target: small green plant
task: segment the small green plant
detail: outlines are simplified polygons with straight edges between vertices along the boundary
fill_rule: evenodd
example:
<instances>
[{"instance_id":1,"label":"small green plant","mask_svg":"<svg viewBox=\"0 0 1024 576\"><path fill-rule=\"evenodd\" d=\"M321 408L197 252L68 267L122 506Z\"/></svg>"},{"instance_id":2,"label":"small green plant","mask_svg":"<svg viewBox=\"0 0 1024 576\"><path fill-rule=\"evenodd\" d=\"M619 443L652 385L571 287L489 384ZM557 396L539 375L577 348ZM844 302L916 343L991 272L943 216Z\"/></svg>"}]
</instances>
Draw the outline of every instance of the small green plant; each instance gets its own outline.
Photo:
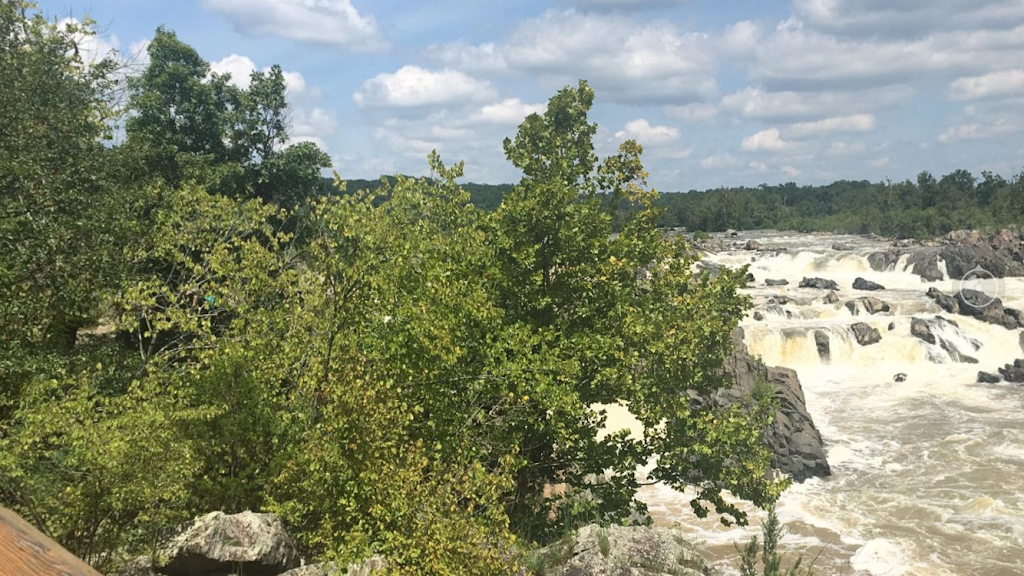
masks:
<instances>
[{"instance_id":1,"label":"small green plant","mask_svg":"<svg viewBox=\"0 0 1024 576\"><path fill-rule=\"evenodd\" d=\"M604 529L599 529L596 535L599 549L603 557L607 557L610 552L610 543L607 531Z\"/></svg>"},{"instance_id":2,"label":"small green plant","mask_svg":"<svg viewBox=\"0 0 1024 576\"><path fill-rule=\"evenodd\" d=\"M692 237L694 241L705 240L709 239L710 235L704 231L698 230L693 233Z\"/></svg>"},{"instance_id":3,"label":"small green plant","mask_svg":"<svg viewBox=\"0 0 1024 576\"><path fill-rule=\"evenodd\" d=\"M778 543L784 535L784 530L772 505L767 509L768 515L762 525L762 541L755 535L742 547L736 546L741 559L740 576L813 576L813 560L808 566L804 567L804 559L802 555L798 556L792 566L787 569L781 568L785 556L778 554ZM760 551L762 572L758 573L758 555Z\"/></svg>"}]
</instances>

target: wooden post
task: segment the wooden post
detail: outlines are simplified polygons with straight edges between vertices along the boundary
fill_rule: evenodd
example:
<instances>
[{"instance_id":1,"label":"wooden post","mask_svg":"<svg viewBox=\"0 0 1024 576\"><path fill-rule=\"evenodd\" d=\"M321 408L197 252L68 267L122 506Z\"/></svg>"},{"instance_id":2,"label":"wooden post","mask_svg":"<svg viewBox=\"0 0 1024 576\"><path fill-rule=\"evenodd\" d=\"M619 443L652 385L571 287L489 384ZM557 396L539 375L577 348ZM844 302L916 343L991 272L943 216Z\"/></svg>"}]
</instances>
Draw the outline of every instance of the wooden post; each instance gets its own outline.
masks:
<instances>
[{"instance_id":1,"label":"wooden post","mask_svg":"<svg viewBox=\"0 0 1024 576\"><path fill-rule=\"evenodd\" d=\"M32 526L12 511L0 506L0 575L5 576L103 576Z\"/></svg>"}]
</instances>

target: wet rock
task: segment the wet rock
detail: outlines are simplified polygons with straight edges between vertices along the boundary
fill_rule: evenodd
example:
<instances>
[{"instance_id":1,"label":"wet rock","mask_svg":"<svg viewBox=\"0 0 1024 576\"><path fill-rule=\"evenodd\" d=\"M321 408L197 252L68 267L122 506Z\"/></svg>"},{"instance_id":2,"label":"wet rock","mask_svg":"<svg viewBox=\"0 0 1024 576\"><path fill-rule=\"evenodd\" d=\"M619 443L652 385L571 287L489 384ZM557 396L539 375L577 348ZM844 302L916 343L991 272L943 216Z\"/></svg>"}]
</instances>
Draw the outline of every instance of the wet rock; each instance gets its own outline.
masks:
<instances>
[{"instance_id":1,"label":"wet rock","mask_svg":"<svg viewBox=\"0 0 1024 576\"><path fill-rule=\"evenodd\" d=\"M760 243L754 240L748 240L744 246L744 249L750 251L762 251L766 248Z\"/></svg>"},{"instance_id":2,"label":"wet rock","mask_svg":"<svg viewBox=\"0 0 1024 576\"><path fill-rule=\"evenodd\" d=\"M858 344L865 346L875 344L881 340L881 336L878 330L865 323L856 323L851 326L851 329Z\"/></svg>"},{"instance_id":3,"label":"wet rock","mask_svg":"<svg viewBox=\"0 0 1024 576\"><path fill-rule=\"evenodd\" d=\"M979 371L977 377L977 382L982 383L999 383L1002 379L997 375L982 371Z\"/></svg>"},{"instance_id":4,"label":"wet rock","mask_svg":"<svg viewBox=\"0 0 1024 576\"><path fill-rule=\"evenodd\" d=\"M824 362L828 362L830 359L830 339L828 334L820 330L816 330L814 334L816 348L820 359Z\"/></svg>"},{"instance_id":5,"label":"wet rock","mask_svg":"<svg viewBox=\"0 0 1024 576\"><path fill-rule=\"evenodd\" d=\"M871 315L888 312L890 311L890 306L880 299L873 297L863 297L855 300L848 301L845 305L850 311L852 315L857 316L862 309Z\"/></svg>"},{"instance_id":6,"label":"wet rock","mask_svg":"<svg viewBox=\"0 0 1024 576\"><path fill-rule=\"evenodd\" d=\"M896 326L897 325L893 322L892 322L888 324L887 331L891 331L895 330Z\"/></svg>"},{"instance_id":7,"label":"wet rock","mask_svg":"<svg viewBox=\"0 0 1024 576\"><path fill-rule=\"evenodd\" d=\"M942 280L945 277L938 264L938 254L937 250L922 250L911 254L908 260L911 272L919 276L925 281L934 282Z\"/></svg>"},{"instance_id":8,"label":"wet rock","mask_svg":"<svg viewBox=\"0 0 1024 576\"><path fill-rule=\"evenodd\" d=\"M765 319L764 315L759 311L755 311L752 316L755 321L764 321Z\"/></svg>"},{"instance_id":9,"label":"wet rock","mask_svg":"<svg viewBox=\"0 0 1024 576\"><path fill-rule=\"evenodd\" d=\"M753 274L749 272L746 275L746 280L748 284L750 283L754 283L756 280Z\"/></svg>"},{"instance_id":10,"label":"wet rock","mask_svg":"<svg viewBox=\"0 0 1024 576\"><path fill-rule=\"evenodd\" d=\"M846 301L845 306L853 316L858 316L860 313L860 306L856 300Z\"/></svg>"},{"instance_id":11,"label":"wet rock","mask_svg":"<svg viewBox=\"0 0 1024 576\"><path fill-rule=\"evenodd\" d=\"M759 381L767 381L772 387L779 407L773 422L765 434L765 441L772 454L771 467L791 475L797 482L812 477L830 476L831 471L825 456L824 443L807 409L802 388L795 370L768 367L750 355L743 340L744 334L742 329L737 328L731 335L735 352L725 360L723 371L733 379L734 386L718 391L714 399L719 405L729 405L744 402Z\"/></svg>"},{"instance_id":12,"label":"wet rock","mask_svg":"<svg viewBox=\"0 0 1024 576\"><path fill-rule=\"evenodd\" d=\"M974 244L948 245L941 248L940 255L945 262L947 271L951 279L959 279L980 268L997 278L1002 278L1012 276L1024 276L1024 265L1019 260L1015 260L1015 256L1007 251L997 251L986 242L979 242Z\"/></svg>"},{"instance_id":13,"label":"wet rock","mask_svg":"<svg viewBox=\"0 0 1024 576\"><path fill-rule=\"evenodd\" d=\"M1019 336L1019 345L1022 351L1024 351L1024 332L1021 332Z\"/></svg>"},{"instance_id":14,"label":"wet rock","mask_svg":"<svg viewBox=\"0 0 1024 576\"><path fill-rule=\"evenodd\" d=\"M787 296L781 295L773 296L767 299L768 304L773 304L786 305L794 301Z\"/></svg>"},{"instance_id":15,"label":"wet rock","mask_svg":"<svg viewBox=\"0 0 1024 576\"><path fill-rule=\"evenodd\" d=\"M782 279L765 279L765 286L785 286L789 284L788 280Z\"/></svg>"},{"instance_id":16,"label":"wet rock","mask_svg":"<svg viewBox=\"0 0 1024 576\"><path fill-rule=\"evenodd\" d=\"M840 299L837 294L832 290L823 300L824 303L829 304L834 304L838 303Z\"/></svg>"},{"instance_id":17,"label":"wet rock","mask_svg":"<svg viewBox=\"0 0 1024 576\"><path fill-rule=\"evenodd\" d=\"M593 524L581 528L574 534L533 553L544 559L543 564L547 566L542 572L542 576L701 576L710 573L710 568L683 532L670 528L647 526L629 526L611 525L603 528Z\"/></svg>"},{"instance_id":18,"label":"wet rock","mask_svg":"<svg viewBox=\"0 0 1024 576\"><path fill-rule=\"evenodd\" d=\"M894 382L899 382L897 383L905 382L907 379L907 375L904 373L898 373L893 377Z\"/></svg>"},{"instance_id":19,"label":"wet rock","mask_svg":"<svg viewBox=\"0 0 1024 576\"><path fill-rule=\"evenodd\" d=\"M154 565L155 571L168 576L197 576L238 571L249 576L275 576L299 565L299 556L294 542L285 530L281 521L274 514L260 514L249 511L228 516L222 512L214 512L200 517L179 527L175 536L158 548Z\"/></svg>"},{"instance_id":20,"label":"wet rock","mask_svg":"<svg viewBox=\"0 0 1024 576\"><path fill-rule=\"evenodd\" d=\"M1008 364L998 370L999 374L1008 382L1015 383L1024 383L1024 359L1016 359L1012 364Z\"/></svg>"},{"instance_id":21,"label":"wet rock","mask_svg":"<svg viewBox=\"0 0 1024 576\"><path fill-rule=\"evenodd\" d=\"M734 237L738 236L738 232L736 230L730 229L726 231L726 235L730 237Z\"/></svg>"},{"instance_id":22,"label":"wet rock","mask_svg":"<svg viewBox=\"0 0 1024 576\"><path fill-rule=\"evenodd\" d=\"M874 252L868 255L867 260L872 269L872 270L881 272L889 270L898 261L899 255L892 251L885 251L883 252Z\"/></svg>"},{"instance_id":23,"label":"wet rock","mask_svg":"<svg viewBox=\"0 0 1024 576\"><path fill-rule=\"evenodd\" d=\"M962 353L954 344L945 339L939 338L939 345L949 356L954 362L961 363L976 364L980 362L975 358Z\"/></svg>"},{"instance_id":24,"label":"wet rock","mask_svg":"<svg viewBox=\"0 0 1024 576\"><path fill-rule=\"evenodd\" d=\"M361 562L349 564L346 569L342 570L339 565L333 562L310 564L284 572L279 576L371 576L387 568L388 564L383 556L375 555Z\"/></svg>"},{"instance_id":25,"label":"wet rock","mask_svg":"<svg viewBox=\"0 0 1024 576\"><path fill-rule=\"evenodd\" d=\"M910 331L912 336L914 336L930 344L936 344L937 340L931 329L931 324L924 320L917 318L912 318Z\"/></svg>"},{"instance_id":26,"label":"wet rock","mask_svg":"<svg viewBox=\"0 0 1024 576\"><path fill-rule=\"evenodd\" d=\"M834 281L816 277L812 278L804 277L800 282L799 287L804 288L812 288L825 290L838 291L840 286Z\"/></svg>"},{"instance_id":27,"label":"wet rock","mask_svg":"<svg viewBox=\"0 0 1024 576\"><path fill-rule=\"evenodd\" d=\"M831 248L835 251L850 251L854 249L851 245L840 242L834 242Z\"/></svg>"},{"instance_id":28,"label":"wet rock","mask_svg":"<svg viewBox=\"0 0 1024 576\"><path fill-rule=\"evenodd\" d=\"M930 288L927 293L942 309L948 312L974 317L985 322L1002 326L1008 329L1015 329L1024 325L1024 314L1017 310L1004 308L1000 299L975 290L965 288L958 291L955 295L951 296L945 294L935 288Z\"/></svg>"},{"instance_id":29,"label":"wet rock","mask_svg":"<svg viewBox=\"0 0 1024 576\"><path fill-rule=\"evenodd\" d=\"M936 288L932 287L925 293L928 297L933 299L939 307L946 311L955 314L960 314L959 305L956 298L943 293Z\"/></svg>"},{"instance_id":30,"label":"wet rock","mask_svg":"<svg viewBox=\"0 0 1024 576\"><path fill-rule=\"evenodd\" d=\"M858 277L853 283L852 287L856 290L873 291L884 290L885 287L877 283Z\"/></svg>"}]
</instances>

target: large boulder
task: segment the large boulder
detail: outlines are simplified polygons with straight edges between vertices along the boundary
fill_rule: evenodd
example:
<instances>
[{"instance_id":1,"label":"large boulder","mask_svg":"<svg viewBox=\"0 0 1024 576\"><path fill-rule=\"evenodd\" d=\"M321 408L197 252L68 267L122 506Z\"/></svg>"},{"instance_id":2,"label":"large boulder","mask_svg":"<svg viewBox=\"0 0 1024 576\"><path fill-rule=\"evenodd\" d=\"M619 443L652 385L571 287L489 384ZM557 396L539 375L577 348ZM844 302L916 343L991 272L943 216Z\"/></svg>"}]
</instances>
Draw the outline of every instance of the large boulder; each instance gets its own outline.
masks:
<instances>
[{"instance_id":1,"label":"large boulder","mask_svg":"<svg viewBox=\"0 0 1024 576\"><path fill-rule=\"evenodd\" d=\"M310 564L284 572L279 576L370 576L387 568L387 563L381 555L375 555L359 563L350 563L346 569L341 569L338 564L331 562Z\"/></svg>"},{"instance_id":2,"label":"large boulder","mask_svg":"<svg viewBox=\"0 0 1024 576\"><path fill-rule=\"evenodd\" d=\"M799 287L804 288L812 288L825 290L838 291L839 287L835 281L816 277L812 278L805 277L799 282Z\"/></svg>"},{"instance_id":3,"label":"large boulder","mask_svg":"<svg viewBox=\"0 0 1024 576\"><path fill-rule=\"evenodd\" d=\"M744 249L750 251L761 251L765 250L764 245L754 240L748 240L744 246Z\"/></svg>"},{"instance_id":4,"label":"large boulder","mask_svg":"<svg viewBox=\"0 0 1024 576\"><path fill-rule=\"evenodd\" d=\"M859 277L855 279L852 285L853 289L857 290L872 291L884 290L886 288L882 285Z\"/></svg>"},{"instance_id":5,"label":"large boulder","mask_svg":"<svg viewBox=\"0 0 1024 576\"><path fill-rule=\"evenodd\" d=\"M890 306L880 299L873 297L863 297L855 300L848 301L845 305L848 310L855 316L859 315L861 309L872 315L879 313L890 312Z\"/></svg>"},{"instance_id":6,"label":"large boulder","mask_svg":"<svg viewBox=\"0 0 1024 576\"><path fill-rule=\"evenodd\" d=\"M981 342L962 332L958 324L941 316L937 316L931 319L912 318L910 330L911 335L929 344L938 345L944 350L953 362L974 364L979 363L977 359L962 352L954 343L938 335L942 331L954 331L959 339L967 342L974 351L981 349ZM939 357L933 355L932 359L935 363L940 361Z\"/></svg>"},{"instance_id":7,"label":"large boulder","mask_svg":"<svg viewBox=\"0 0 1024 576\"><path fill-rule=\"evenodd\" d=\"M865 323L860 322L852 325L851 327L856 341L863 346L871 345L877 343L881 340L880 332L876 329Z\"/></svg>"},{"instance_id":8,"label":"large boulder","mask_svg":"<svg viewBox=\"0 0 1024 576\"><path fill-rule=\"evenodd\" d=\"M545 576L702 576L710 572L708 565L681 531L661 527L612 525L607 527L589 525L581 528L575 534L531 554L527 562L533 573Z\"/></svg>"},{"instance_id":9,"label":"large boulder","mask_svg":"<svg viewBox=\"0 0 1024 576\"><path fill-rule=\"evenodd\" d=\"M981 321L1002 326L1011 330L1024 326L1024 313L1015 309L1005 308L1000 299L977 290L962 288L951 296L943 293L935 288L930 288L927 293L943 310L951 313L974 317Z\"/></svg>"},{"instance_id":10,"label":"large boulder","mask_svg":"<svg viewBox=\"0 0 1024 576\"><path fill-rule=\"evenodd\" d=\"M835 291L831 291L823 298L823 303L828 304L834 304L838 303L840 299L838 295L837 295Z\"/></svg>"},{"instance_id":11,"label":"large boulder","mask_svg":"<svg viewBox=\"0 0 1024 576\"><path fill-rule=\"evenodd\" d=\"M937 343L936 337L932 331L931 324L923 319L913 318L911 324L910 331L912 336L916 337L928 343L933 345Z\"/></svg>"},{"instance_id":12,"label":"large boulder","mask_svg":"<svg viewBox=\"0 0 1024 576\"><path fill-rule=\"evenodd\" d=\"M828 334L821 330L816 330L814 333L814 337L817 351L820 359L824 362L828 362L830 359L830 339Z\"/></svg>"},{"instance_id":13,"label":"large boulder","mask_svg":"<svg viewBox=\"0 0 1024 576\"><path fill-rule=\"evenodd\" d=\"M977 382L980 383L999 383L1001 380L1000 376L982 371L978 371Z\"/></svg>"},{"instance_id":14,"label":"large boulder","mask_svg":"<svg viewBox=\"0 0 1024 576\"><path fill-rule=\"evenodd\" d=\"M788 474L799 482L811 477L829 476L831 472L825 453L823 440L807 409L803 391L796 372L787 368L767 367L757 359L751 356L743 340L744 334L740 327L732 332L734 352L725 360L723 371L732 378L735 386L718 391L715 399L718 403L728 405L742 402L750 396L758 382L767 382L772 388L779 407L773 423L765 433L765 441L772 454L771 467Z\"/></svg>"},{"instance_id":15,"label":"large boulder","mask_svg":"<svg viewBox=\"0 0 1024 576\"><path fill-rule=\"evenodd\" d=\"M785 286L789 284L788 280L782 279L766 279L764 282L766 286Z\"/></svg>"},{"instance_id":16,"label":"large boulder","mask_svg":"<svg viewBox=\"0 0 1024 576\"><path fill-rule=\"evenodd\" d=\"M833 251L849 251L854 250L852 246L848 244L840 242L834 242L831 247Z\"/></svg>"},{"instance_id":17,"label":"large boulder","mask_svg":"<svg viewBox=\"0 0 1024 576\"><path fill-rule=\"evenodd\" d=\"M939 267L937 250L929 249L912 252L908 260L911 272L919 276L924 280L930 282L936 282L944 279L944 275L942 271Z\"/></svg>"},{"instance_id":18,"label":"large boulder","mask_svg":"<svg viewBox=\"0 0 1024 576\"><path fill-rule=\"evenodd\" d=\"M1015 383L1024 383L1024 359L1016 359L1012 364L1008 364L998 370L999 374L1008 382Z\"/></svg>"},{"instance_id":19,"label":"large boulder","mask_svg":"<svg viewBox=\"0 0 1024 576\"><path fill-rule=\"evenodd\" d=\"M867 256L868 262L872 270L882 272L889 270L898 260L899 256L896 252L890 251L881 251L872 253Z\"/></svg>"},{"instance_id":20,"label":"large boulder","mask_svg":"<svg viewBox=\"0 0 1024 576\"><path fill-rule=\"evenodd\" d=\"M299 566L300 560L294 541L288 534L279 518L272 514L261 514L248 511L231 515L216 511L200 517L179 527L175 536L159 547L152 567L157 573L169 576L197 576L239 573L248 576L276 576L288 570Z\"/></svg>"}]
</instances>

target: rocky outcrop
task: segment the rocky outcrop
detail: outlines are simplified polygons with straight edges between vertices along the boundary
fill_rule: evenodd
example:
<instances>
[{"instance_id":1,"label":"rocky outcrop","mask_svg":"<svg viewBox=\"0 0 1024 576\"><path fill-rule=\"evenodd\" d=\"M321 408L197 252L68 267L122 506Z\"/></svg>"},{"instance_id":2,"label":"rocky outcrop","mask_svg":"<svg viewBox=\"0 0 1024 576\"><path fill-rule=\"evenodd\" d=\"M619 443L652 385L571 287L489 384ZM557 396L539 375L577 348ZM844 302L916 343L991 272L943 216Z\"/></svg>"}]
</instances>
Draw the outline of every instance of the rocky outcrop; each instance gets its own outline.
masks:
<instances>
[{"instance_id":1,"label":"rocky outcrop","mask_svg":"<svg viewBox=\"0 0 1024 576\"><path fill-rule=\"evenodd\" d=\"M998 370L999 374L1008 382L1015 383L1024 383L1024 359L1016 359L1012 364L1008 364Z\"/></svg>"},{"instance_id":2,"label":"rocky outcrop","mask_svg":"<svg viewBox=\"0 0 1024 576\"><path fill-rule=\"evenodd\" d=\"M764 245L754 240L748 240L744 246L744 249L750 251L761 251L765 250Z\"/></svg>"},{"instance_id":3,"label":"rocky outcrop","mask_svg":"<svg viewBox=\"0 0 1024 576\"><path fill-rule=\"evenodd\" d=\"M847 244L840 242L834 242L831 247L833 251L852 251L853 247Z\"/></svg>"},{"instance_id":4,"label":"rocky outcrop","mask_svg":"<svg viewBox=\"0 0 1024 576\"><path fill-rule=\"evenodd\" d=\"M946 278L939 265L940 259L944 264L949 278L955 280L962 278L977 268L983 269L994 277L1024 276L1024 233L1018 228L1003 230L994 234L984 235L974 231L953 231L939 242L909 242L899 243L888 251L875 252L867 257L873 270L882 271L889 269L904 255L908 255L907 263L913 273L930 282L940 281Z\"/></svg>"},{"instance_id":5,"label":"rocky outcrop","mask_svg":"<svg viewBox=\"0 0 1024 576\"><path fill-rule=\"evenodd\" d=\"M757 381L767 381L774 389L774 396L779 403L774 422L765 434L766 442L773 454L771 466L790 475L798 482L811 477L829 476L831 471L825 455L823 440L807 410L803 392L796 372L787 368L767 367L750 355L743 341L743 330L738 328L731 334L735 352L725 360L724 371L734 380L735 386L720 391L715 399L723 404L732 404L744 401L753 391Z\"/></svg>"},{"instance_id":6,"label":"rocky outcrop","mask_svg":"<svg viewBox=\"0 0 1024 576\"><path fill-rule=\"evenodd\" d=\"M931 298L944 310L951 313L974 317L981 321L1002 326L1011 330L1024 326L1024 313L1018 310L1004 307L1000 299L972 289L962 289L951 296L945 294L933 287L928 290L927 296Z\"/></svg>"},{"instance_id":7,"label":"rocky outcrop","mask_svg":"<svg viewBox=\"0 0 1024 576\"><path fill-rule=\"evenodd\" d=\"M1001 380L1000 376L979 370L977 378L977 382L982 383L999 383Z\"/></svg>"},{"instance_id":8,"label":"rocky outcrop","mask_svg":"<svg viewBox=\"0 0 1024 576\"><path fill-rule=\"evenodd\" d=\"M964 353L952 342L935 333L941 330L954 330L959 333L958 338L962 340L966 340L974 351L980 350L981 345L979 341L966 335L961 332L958 324L941 316L937 316L930 320L916 318L912 318L910 330L911 335L929 344L938 345L944 350L953 362L974 364L979 363L977 359ZM940 361L939 357L933 357L934 362Z\"/></svg>"},{"instance_id":9,"label":"rocky outcrop","mask_svg":"<svg viewBox=\"0 0 1024 576\"><path fill-rule=\"evenodd\" d=\"M782 279L766 279L764 282L766 286L785 286L789 284L788 280Z\"/></svg>"},{"instance_id":10,"label":"rocky outcrop","mask_svg":"<svg viewBox=\"0 0 1024 576\"><path fill-rule=\"evenodd\" d=\"M872 270L881 272L889 270L898 260L898 255L892 251L880 251L869 254L867 257L868 262L872 269Z\"/></svg>"},{"instance_id":11,"label":"rocky outcrop","mask_svg":"<svg viewBox=\"0 0 1024 576\"><path fill-rule=\"evenodd\" d=\"M830 291L823 300L823 303L830 304L834 304L838 303L840 299L834 291Z\"/></svg>"},{"instance_id":12,"label":"rocky outcrop","mask_svg":"<svg viewBox=\"0 0 1024 576\"><path fill-rule=\"evenodd\" d=\"M838 291L840 286L834 281L817 277L811 278L805 277L799 282L799 287L804 288L812 288L825 290Z\"/></svg>"},{"instance_id":13,"label":"rocky outcrop","mask_svg":"<svg viewBox=\"0 0 1024 576\"><path fill-rule=\"evenodd\" d=\"M874 297L864 297L849 301L844 306L856 317L862 309L870 315L887 312L890 312L890 305L879 299Z\"/></svg>"},{"instance_id":14,"label":"rocky outcrop","mask_svg":"<svg viewBox=\"0 0 1024 576\"><path fill-rule=\"evenodd\" d=\"M710 573L708 565L681 531L662 527L613 525L606 527L588 525L578 530L575 534L531 554L528 564L535 567L535 572L545 576L703 576Z\"/></svg>"},{"instance_id":15,"label":"rocky outcrop","mask_svg":"<svg viewBox=\"0 0 1024 576\"><path fill-rule=\"evenodd\" d=\"M865 323L860 322L852 325L851 329L857 342L862 346L871 345L877 343L881 340L881 336L878 330Z\"/></svg>"},{"instance_id":16,"label":"rocky outcrop","mask_svg":"<svg viewBox=\"0 0 1024 576\"><path fill-rule=\"evenodd\" d=\"M285 530L282 522L274 514L260 514L249 511L228 516L222 512L214 512L200 517L179 527L174 536L158 548L153 565L153 571L168 576L197 576L241 573L250 576L275 576L300 565L300 559L294 542Z\"/></svg>"},{"instance_id":17,"label":"rocky outcrop","mask_svg":"<svg viewBox=\"0 0 1024 576\"><path fill-rule=\"evenodd\" d=\"M851 287L856 290L873 291L884 290L885 287L877 283L859 277L855 279Z\"/></svg>"},{"instance_id":18,"label":"rocky outcrop","mask_svg":"<svg viewBox=\"0 0 1024 576\"><path fill-rule=\"evenodd\" d=\"M916 337L930 344L936 344L937 340L931 328L931 324L924 320L917 318L913 318L912 320L910 329L911 335Z\"/></svg>"},{"instance_id":19,"label":"rocky outcrop","mask_svg":"<svg viewBox=\"0 0 1024 576\"><path fill-rule=\"evenodd\" d=\"M824 362L828 362L830 359L830 339L828 334L820 330L816 330L814 333L815 345L820 359Z\"/></svg>"}]
</instances>

